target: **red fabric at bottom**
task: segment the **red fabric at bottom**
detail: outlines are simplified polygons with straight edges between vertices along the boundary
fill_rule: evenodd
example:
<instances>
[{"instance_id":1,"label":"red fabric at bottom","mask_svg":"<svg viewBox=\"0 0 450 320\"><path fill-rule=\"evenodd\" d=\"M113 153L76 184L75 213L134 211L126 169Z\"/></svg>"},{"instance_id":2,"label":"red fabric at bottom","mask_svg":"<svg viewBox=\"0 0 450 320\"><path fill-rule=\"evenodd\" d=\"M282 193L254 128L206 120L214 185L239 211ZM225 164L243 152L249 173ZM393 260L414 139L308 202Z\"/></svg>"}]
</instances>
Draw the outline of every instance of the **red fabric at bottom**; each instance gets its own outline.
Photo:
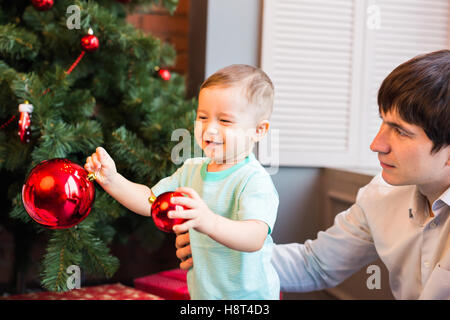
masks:
<instances>
[{"instance_id":1,"label":"red fabric at bottom","mask_svg":"<svg viewBox=\"0 0 450 320\"><path fill-rule=\"evenodd\" d=\"M159 273L135 279L134 284L135 288L161 297L165 299L172 300L189 300L190 298L187 285L186 278L187 271L179 269L174 269L172 270L164 271Z\"/></svg>"},{"instance_id":2,"label":"red fabric at bottom","mask_svg":"<svg viewBox=\"0 0 450 320\"><path fill-rule=\"evenodd\" d=\"M132 288L123 285L118 283L119 284L112 284L89 287L85 287L65 292L42 292L16 295L0 298L2 300L162 300L160 297Z\"/></svg>"}]
</instances>

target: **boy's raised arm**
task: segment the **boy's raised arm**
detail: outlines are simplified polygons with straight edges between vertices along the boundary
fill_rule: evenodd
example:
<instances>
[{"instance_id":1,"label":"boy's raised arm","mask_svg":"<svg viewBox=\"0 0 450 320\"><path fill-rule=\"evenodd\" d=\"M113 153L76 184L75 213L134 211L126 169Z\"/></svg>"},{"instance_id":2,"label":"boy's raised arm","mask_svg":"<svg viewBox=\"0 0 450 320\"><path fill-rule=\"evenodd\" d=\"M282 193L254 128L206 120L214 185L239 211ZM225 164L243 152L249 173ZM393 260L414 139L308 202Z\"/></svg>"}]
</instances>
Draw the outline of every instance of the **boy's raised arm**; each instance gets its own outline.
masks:
<instances>
[{"instance_id":1,"label":"boy's raised arm","mask_svg":"<svg viewBox=\"0 0 450 320\"><path fill-rule=\"evenodd\" d=\"M98 147L95 153L88 157L84 166L87 171L95 173L96 180L108 194L130 210L138 214L149 217L151 208L148 198L153 195L151 190L147 186L135 183L128 180L117 172L114 160L113 160L103 147Z\"/></svg>"}]
</instances>

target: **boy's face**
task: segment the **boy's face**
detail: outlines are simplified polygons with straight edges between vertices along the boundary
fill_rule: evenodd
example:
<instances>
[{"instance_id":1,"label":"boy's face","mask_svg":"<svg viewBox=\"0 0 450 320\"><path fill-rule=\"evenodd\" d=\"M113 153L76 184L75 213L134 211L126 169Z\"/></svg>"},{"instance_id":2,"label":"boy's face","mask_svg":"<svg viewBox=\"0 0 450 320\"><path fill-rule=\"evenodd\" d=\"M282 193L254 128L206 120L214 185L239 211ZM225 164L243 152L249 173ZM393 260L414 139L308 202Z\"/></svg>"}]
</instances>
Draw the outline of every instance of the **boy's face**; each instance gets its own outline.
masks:
<instances>
[{"instance_id":1,"label":"boy's face","mask_svg":"<svg viewBox=\"0 0 450 320\"><path fill-rule=\"evenodd\" d=\"M251 151L255 142L259 140L257 132L257 122L254 107L248 104L240 87L209 87L201 90L199 96L199 100L195 125L195 140L209 158L216 164L234 164L244 159Z\"/></svg>"},{"instance_id":2,"label":"boy's face","mask_svg":"<svg viewBox=\"0 0 450 320\"><path fill-rule=\"evenodd\" d=\"M431 151L433 144L421 127L406 122L401 119L397 112L391 112L380 115L383 121L377 135L370 146L371 150L378 153L378 158L383 169L382 174L383 179L388 183L392 185L427 185L434 184L441 181L443 182L450 177L450 146L445 147L431 155Z\"/></svg>"}]
</instances>

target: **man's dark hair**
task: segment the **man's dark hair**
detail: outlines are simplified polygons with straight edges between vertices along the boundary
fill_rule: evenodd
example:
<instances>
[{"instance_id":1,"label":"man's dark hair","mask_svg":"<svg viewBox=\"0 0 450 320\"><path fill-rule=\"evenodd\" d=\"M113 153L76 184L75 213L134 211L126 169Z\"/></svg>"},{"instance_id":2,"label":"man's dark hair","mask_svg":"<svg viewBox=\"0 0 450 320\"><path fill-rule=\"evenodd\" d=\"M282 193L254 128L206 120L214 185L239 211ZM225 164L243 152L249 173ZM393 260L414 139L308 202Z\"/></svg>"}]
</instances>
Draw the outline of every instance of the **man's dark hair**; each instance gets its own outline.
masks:
<instances>
[{"instance_id":1,"label":"man's dark hair","mask_svg":"<svg viewBox=\"0 0 450 320\"><path fill-rule=\"evenodd\" d=\"M430 153L435 153L445 146L450 145L450 50L442 50L417 56L402 64L396 68L386 77L382 83L378 93L379 114L396 111L404 121L421 127L429 138L433 143L433 147Z\"/></svg>"}]
</instances>

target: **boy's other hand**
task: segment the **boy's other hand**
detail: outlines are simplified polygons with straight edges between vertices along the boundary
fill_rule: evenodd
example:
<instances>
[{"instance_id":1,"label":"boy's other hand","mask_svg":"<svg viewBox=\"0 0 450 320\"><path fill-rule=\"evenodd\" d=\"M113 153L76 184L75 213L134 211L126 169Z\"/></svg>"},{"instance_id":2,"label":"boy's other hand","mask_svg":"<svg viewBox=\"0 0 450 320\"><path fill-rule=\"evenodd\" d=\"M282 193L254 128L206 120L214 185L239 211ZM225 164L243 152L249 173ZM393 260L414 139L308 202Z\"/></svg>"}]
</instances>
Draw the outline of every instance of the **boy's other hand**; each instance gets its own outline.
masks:
<instances>
[{"instance_id":1,"label":"boy's other hand","mask_svg":"<svg viewBox=\"0 0 450 320\"><path fill-rule=\"evenodd\" d=\"M89 172L93 172L96 177L96 181L102 185L106 185L111 183L117 173L117 171L114 160L113 160L103 147L98 147L95 153L88 157L84 166L85 169Z\"/></svg>"},{"instance_id":2,"label":"boy's other hand","mask_svg":"<svg viewBox=\"0 0 450 320\"><path fill-rule=\"evenodd\" d=\"M187 221L173 227L173 231L177 234L187 232L190 228L194 228L197 231L209 235L214 231L216 224L216 214L211 211L203 200L194 189L186 187L180 187L175 190L176 191L187 195L187 197L172 197L170 201L172 204L184 206L186 210L173 210L168 212L168 217L173 219L174 218L187 219Z\"/></svg>"},{"instance_id":3,"label":"boy's other hand","mask_svg":"<svg viewBox=\"0 0 450 320\"><path fill-rule=\"evenodd\" d=\"M182 261L180 264L180 268L184 270L188 270L189 269L193 266L193 262L190 243L189 232L184 232L186 233L177 234L175 246L177 247L176 256Z\"/></svg>"}]
</instances>

